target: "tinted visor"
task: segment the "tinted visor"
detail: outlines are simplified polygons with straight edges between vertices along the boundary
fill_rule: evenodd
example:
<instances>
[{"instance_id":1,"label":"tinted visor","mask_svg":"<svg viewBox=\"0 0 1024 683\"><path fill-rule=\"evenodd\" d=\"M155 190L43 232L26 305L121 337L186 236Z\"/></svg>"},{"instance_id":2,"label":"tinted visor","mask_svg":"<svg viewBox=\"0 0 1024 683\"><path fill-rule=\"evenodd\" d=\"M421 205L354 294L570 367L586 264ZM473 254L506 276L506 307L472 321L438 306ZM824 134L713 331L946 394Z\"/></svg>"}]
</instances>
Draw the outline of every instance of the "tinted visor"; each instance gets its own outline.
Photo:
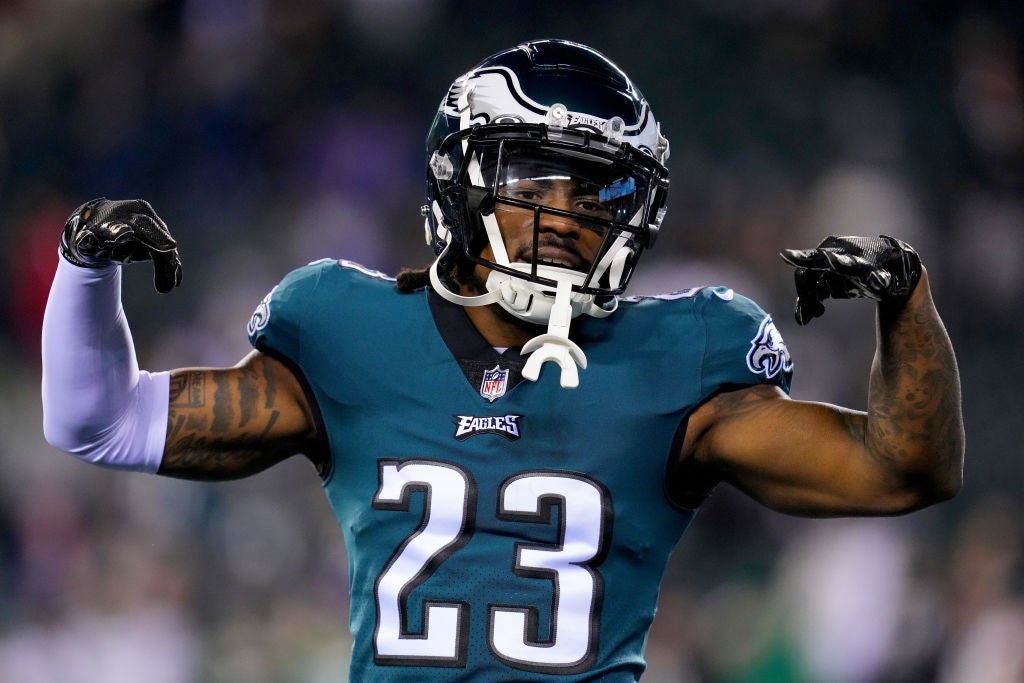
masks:
<instances>
[{"instance_id":1,"label":"tinted visor","mask_svg":"<svg viewBox=\"0 0 1024 683\"><path fill-rule=\"evenodd\" d=\"M648 182L646 178L633 173L626 165L615 161L569 150L535 145L520 146L513 144L503 144L497 154L481 153L483 179L485 185L493 188L496 198L518 204L545 205L550 188L571 186L572 192L561 194L557 209L575 214L587 219L637 225L642 217L648 195Z\"/></svg>"}]
</instances>

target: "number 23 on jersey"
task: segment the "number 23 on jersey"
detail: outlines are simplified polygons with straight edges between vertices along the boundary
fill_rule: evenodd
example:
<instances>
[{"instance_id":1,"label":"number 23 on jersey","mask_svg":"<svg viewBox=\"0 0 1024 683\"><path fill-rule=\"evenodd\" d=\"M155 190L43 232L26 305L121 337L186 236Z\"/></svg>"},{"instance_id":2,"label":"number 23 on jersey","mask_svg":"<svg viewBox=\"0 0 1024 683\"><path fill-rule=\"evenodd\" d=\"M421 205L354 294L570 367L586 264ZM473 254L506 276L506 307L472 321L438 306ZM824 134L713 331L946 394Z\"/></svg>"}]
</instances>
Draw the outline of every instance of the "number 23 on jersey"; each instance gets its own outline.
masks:
<instances>
[{"instance_id":1,"label":"number 23 on jersey","mask_svg":"<svg viewBox=\"0 0 1024 683\"><path fill-rule=\"evenodd\" d=\"M551 581L550 633L547 639L539 638L537 606L494 603L487 604L487 645L492 655L511 667L530 671L566 674L586 670L596 656L603 581L597 567L605 556L611 521L611 499L605 487L583 475L561 471L539 470L516 473L501 484L494 503L482 501L483 506L496 505L498 520L553 525L559 530L558 541L550 544L516 543L511 560L515 576ZM474 533L477 499L481 493L470 473L456 464L435 460L385 460L379 462L379 487L373 500L374 509L410 511L412 493L423 493L423 511L420 524L405 537L374 583L378 619L374 637L375 660L378 664L454 667L465 666L470 607L468 602L422 599L422 632L412 633L407 627L411 593L470 541ZM551 519L557 503L557 519Z\"/></svg>"}]
</instances>

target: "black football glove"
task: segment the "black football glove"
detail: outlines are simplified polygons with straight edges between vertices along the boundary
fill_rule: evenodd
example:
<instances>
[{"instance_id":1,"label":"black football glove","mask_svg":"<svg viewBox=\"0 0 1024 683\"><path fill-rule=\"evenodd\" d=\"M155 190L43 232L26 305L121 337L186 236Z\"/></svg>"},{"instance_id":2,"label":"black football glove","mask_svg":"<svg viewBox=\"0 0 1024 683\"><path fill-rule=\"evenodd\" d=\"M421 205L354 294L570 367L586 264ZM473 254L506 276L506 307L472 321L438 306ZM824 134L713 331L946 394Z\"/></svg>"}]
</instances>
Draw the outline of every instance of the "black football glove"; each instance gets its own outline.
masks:
<instances>
[{"instance_id":1,"label":"black football glove","mask_svg":"<svg viewBox=\"0 0 1024 683\"><path fill-rule=\"evenodd\" d=\"M813 249L800 250L788 249L779 254L784 260L795 268L795 281L797 296L795 315L798 324L803 325L824 313L823 301L828 298L840 299L864 297L881 302L903 299L910 295L920 278L922 271L920 258L912 247L899 239L883 235L877 238L846 236L829 236Z\"/></svg>"},{"instance_id":2,"label":"black football glove","mask_svg":"<svg viewBox=\"0 0 1024 683\"><path fill-rule=\"evenodd\" d=\"M112 201L102 197L85 203L70 215L64 227L61 238L61 253L70 263L85 267L98 267L115 262L126 264L137 261L152 260L154 264L154 285L159 292L166 293L180 284L182 270L176 243L163 220L157 215L149 203L140 199Z\"/></svg>"}]
</instances>

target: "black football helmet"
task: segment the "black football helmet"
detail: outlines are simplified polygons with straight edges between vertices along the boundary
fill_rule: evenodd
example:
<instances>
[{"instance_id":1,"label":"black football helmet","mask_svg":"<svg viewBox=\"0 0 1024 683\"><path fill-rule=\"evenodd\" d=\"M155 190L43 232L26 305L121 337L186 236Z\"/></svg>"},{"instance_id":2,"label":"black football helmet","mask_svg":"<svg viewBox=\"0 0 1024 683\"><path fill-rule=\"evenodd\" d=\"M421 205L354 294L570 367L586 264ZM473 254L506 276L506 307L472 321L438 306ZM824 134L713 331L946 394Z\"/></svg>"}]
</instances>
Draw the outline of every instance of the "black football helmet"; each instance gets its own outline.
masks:
<instances>
[{"instance_id":1,"label":"black football helmet","mask_svg":"<svg viewBox=\"0 0 1024 683\"><path fill-rule=\"evenodd\" d=\"M431 282L440 295L462 305L498 304L524 321L552 325L558 290L562 290L570 318L584 313L602 318L614 311L643 250L653 245L666 211L669 145L642 94L616 65L592 48L565 40L529 41L491 56L454 81L441 103L427 138L425 234L437 257L431 271ZM545 260L544 249L536 249L543 220L567 220L599 236L599 246L594 257L572 263ZM454 293L440 281L438 265L460 258L490 268L485 294L467 297ZM561 206L545 205L535 195L508 190L524 180L537 183L560 181L581 189L590 200ZM534 248L530 254L509 251L499 218L503 211L533 212Z\"/></svg>"}]
</instances>

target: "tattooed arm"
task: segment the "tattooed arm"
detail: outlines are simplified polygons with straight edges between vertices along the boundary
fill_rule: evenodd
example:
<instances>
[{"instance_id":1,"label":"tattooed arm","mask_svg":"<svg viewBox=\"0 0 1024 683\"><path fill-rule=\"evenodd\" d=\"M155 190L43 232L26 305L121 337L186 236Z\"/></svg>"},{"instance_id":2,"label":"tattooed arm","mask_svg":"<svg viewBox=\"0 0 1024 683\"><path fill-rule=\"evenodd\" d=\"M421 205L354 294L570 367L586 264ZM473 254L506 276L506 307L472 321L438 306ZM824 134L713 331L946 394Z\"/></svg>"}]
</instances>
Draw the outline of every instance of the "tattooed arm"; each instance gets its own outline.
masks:
<instances>
[{"instance_id":1,"label":"tattooed arm","mask_svg":"<svg viewBox=\"0 0 1024 683\"><path fill-rule=\"evenodd\" d=\"M693 497L691 481L704 481L703 494L718 481L728 481L764 504L784 512L807 515L900 514L954 496L961 486L964 444L958 371L951 344L934 306L925 273L907 301L878 305L877 351L871 370L867 413L825 404L791 400L778 388L761 386L720 394L701 406L690 419L674 482L678 490Z\"/></svg>"},{"instance_id":2,"label":"tattooed arm","mask_svg":"<svg viewBox=\"0 0 1024 683\"><path fill-rule=\"evenodd\" d=\"M311 410L302 388L295 376L283 363L255 350L232 369L193 368L177 370L171 374L166 446L158 474L188 479L215 480L233 479L257 473L296 453L304 453L322 474L325 470L325 457L318 439Z\"/></svg>"}]
</instances>

